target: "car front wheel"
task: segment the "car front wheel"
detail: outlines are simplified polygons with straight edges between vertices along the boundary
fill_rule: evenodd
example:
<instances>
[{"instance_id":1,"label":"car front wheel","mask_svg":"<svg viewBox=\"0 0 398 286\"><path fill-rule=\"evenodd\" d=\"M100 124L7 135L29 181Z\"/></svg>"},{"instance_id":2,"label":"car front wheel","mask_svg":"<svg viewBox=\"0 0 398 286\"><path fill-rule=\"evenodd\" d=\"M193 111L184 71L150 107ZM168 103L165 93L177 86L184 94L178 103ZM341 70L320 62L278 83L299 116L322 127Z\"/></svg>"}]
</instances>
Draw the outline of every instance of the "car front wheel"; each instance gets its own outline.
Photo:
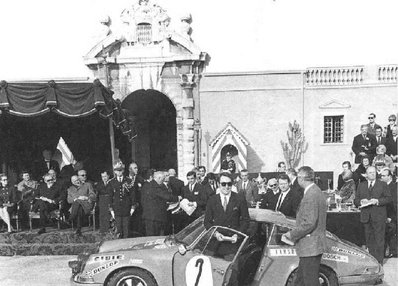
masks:
<instances>
[{"instance_id":1,"label":"car front wheel","mask_svg":"<svg viewBox=\"0 0 398 286\"><path fill-rule=\"evenodd\" d=\"M115 273L109 280L107 284L107 286L157 286L156 280L153 277L153 276L144 270L140 269L132 268L128 269L121 270Z\"/></svg>"},{"instance_id":2,"label":"car front wheel","mask_svg":"<svg viewBox=\"0 0 398 286\"><path fill-rule=\"evenodd\" d=\"M320 265L319 278L319 285L322 286L338 286L338 279L334 271L323 265ZM295 282L297 274L297 268L289 277L288 282L287 280L286 286L291 286L295 285Z\"/></svg>"}]
</instances>

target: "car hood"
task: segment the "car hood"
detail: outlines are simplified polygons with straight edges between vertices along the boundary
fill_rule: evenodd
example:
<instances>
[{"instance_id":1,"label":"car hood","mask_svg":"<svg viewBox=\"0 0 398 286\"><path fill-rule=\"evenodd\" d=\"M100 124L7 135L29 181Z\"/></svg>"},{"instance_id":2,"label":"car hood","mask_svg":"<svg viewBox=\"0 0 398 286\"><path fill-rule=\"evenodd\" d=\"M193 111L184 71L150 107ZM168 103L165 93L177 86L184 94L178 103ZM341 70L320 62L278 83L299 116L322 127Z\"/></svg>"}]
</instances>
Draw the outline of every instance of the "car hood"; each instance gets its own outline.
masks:
<instances>
[{"instance_id":1,"label":"car hood","mask_svg":"<svg viewBox=\"0 0 398 286\"><path fill-rule=\"evenodd\" d=\"M155 249L164 249L168 248L177 247L173 240L166 239L166 237L161 237L155 236L157 237L147 237L133 238L123 239L108 241L103 242L99 249L99 253L106 252L125 250L132 250Z\"/></svg>"}]
</instances>

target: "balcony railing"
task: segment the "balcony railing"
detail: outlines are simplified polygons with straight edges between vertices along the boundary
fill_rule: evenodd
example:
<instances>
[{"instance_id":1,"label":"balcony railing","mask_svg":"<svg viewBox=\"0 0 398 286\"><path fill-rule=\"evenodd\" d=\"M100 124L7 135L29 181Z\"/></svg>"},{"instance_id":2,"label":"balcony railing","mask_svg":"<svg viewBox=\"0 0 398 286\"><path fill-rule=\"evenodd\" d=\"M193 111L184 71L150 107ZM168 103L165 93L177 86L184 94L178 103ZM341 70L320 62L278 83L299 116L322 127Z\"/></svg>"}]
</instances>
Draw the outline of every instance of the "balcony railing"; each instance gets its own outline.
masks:
<instances>
[{"instance_id":1,"label":"balcony railing","mask_svg":"<svg viewBox=\"0 0 398 286\"><path fill-rule=\"evenodd\" d=\"M306 85L315 86L350 85L357 85L363 83L363 71L364 71L363 67L352 67L348 68L319 68L307 69L306 74Z\"/></svg>"},{"instance_id":2,"label":"balcony railing","mask_svg":"<svg viewBox=\"0 0 398 286\"><path fill-rule=\"evenodd\" d=\"M379 66L378 71L378 79L380 82L389 83L397 83L398 65L389 65L385 66Z\"/></svg>"}]
</instances>

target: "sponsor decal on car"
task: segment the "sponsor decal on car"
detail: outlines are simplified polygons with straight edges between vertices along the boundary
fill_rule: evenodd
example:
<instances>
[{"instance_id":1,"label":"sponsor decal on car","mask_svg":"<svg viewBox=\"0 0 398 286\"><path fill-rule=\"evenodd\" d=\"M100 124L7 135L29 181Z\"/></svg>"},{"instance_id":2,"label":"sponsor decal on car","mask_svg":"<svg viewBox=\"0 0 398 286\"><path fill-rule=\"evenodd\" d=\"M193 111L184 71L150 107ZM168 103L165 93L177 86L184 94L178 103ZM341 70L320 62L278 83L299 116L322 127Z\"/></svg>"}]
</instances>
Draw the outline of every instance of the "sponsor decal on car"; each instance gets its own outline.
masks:
<instances>
[{"instance_id":1,"label":"sponsor decal on car","mask_svg":"<svg viewBox=\"0 0 398 286\"><path fill-rule=\"evenodd\" d=\"M87 276L91 277L104 271L118 264L119 262L119 260L114 260L107 263L93 269L86 272L86 276Z\"/></svg>"},{"instance_id":2,"label":"sponsor decal on car","mask_svg":"<svg viewBox=\"0 0 398 286\"><path fill-rule=\"evenodd\" d=\"M160 245L156 245L155 244L154 249L166 249L167 247L167 245L165 244L158 244Z\"/></svg>"},{"instance_id":3,"label":"sponsor decal on car","mask_svg":"<svg viewBox=\"0 0 398 286\"><path fill-rule=\"evenodd\" d=\"M142 264L143 262L143 260L141 259L130 259L129 262L131 264Z\"/></svg>"},{"instance_id":4,"label":"sponsor decal on car","mask_svg":"<svg viewBox=\"0 0 398 286\"><path fill-rule=\"evenodd\" d=\"M296 250L293 248L282 248L278 249L270 249L269 251L269 255L272 256L296 256Z\"/></svg>"},{"instance_id":5,"label":"sponsor decal on car","mask_svg":"<svg viewBox=\"0 0 398 286\"><path fill-rule=\"evenodd\" d=\"M96 262L103 261L120 260L124 260L124 255L120 255L120 254L118 255L111 255L97 256L93 257L93 260Z\"/></svg>"},{"instance_id":6,"label":"sponsor decal on car","mask_svg":"<svg viewBox=\"0 0 398 286\"><path fill-rule=\"evenodd\" d=\"M164 241L164 239L156 239L158 240L149 241L144 244L144 248L145 247L158 244L162 244Z\"/></svg>"},{"instance_id":7,"label":"sponsor decal on car","mask_svg":"<svg viewBox=\"0 0 398 286\"><path fill-rule=\"evenodd\" d=\"M348 256L336 254L330 253L323 253L322 258L322 259L332 261L348 263Z\"/></svg>"},{"instance_id":8,"label":"sponsor decal on car","mask_svg":"<svg viewBox=\"0 0 398 286\"><path fill-rule=\"evenodd\" d=\"M347 249L334 246L333 246L330 248L334 251L346 254L353 255L351 256L356 256L361 258L365 258L365 255L361 253L360 253Z\"/></svg>"}]
</instances>

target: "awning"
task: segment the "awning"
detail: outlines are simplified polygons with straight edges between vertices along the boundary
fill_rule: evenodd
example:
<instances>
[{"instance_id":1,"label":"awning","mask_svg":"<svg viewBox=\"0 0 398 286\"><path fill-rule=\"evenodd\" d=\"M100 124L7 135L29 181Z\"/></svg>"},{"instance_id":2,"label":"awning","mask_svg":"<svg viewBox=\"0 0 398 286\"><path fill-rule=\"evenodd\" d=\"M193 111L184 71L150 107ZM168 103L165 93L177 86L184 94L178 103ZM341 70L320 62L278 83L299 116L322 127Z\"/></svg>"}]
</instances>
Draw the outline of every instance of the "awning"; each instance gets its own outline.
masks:
<instances>
[{"instance_id":1,"label":"awning","mask_svg":"<svg viewBox=\"0 0 398 286\"><path fill-rule=\"evenodd\" d=\"M7 112L14 115L27 117L40 115L51 111L66 117L83 117L99 111L101 117L107 118L111 117L115 126L121 130L124 135L128 136L130 142L137 136L133 125L128 120L126 112L122 110L120 101L114 100L112 96L113 92L107 88L97 79L92 82L56 82L52 80L47 82L12 82L0 81L0 113Z\"/></svg>"}]
</instances>

